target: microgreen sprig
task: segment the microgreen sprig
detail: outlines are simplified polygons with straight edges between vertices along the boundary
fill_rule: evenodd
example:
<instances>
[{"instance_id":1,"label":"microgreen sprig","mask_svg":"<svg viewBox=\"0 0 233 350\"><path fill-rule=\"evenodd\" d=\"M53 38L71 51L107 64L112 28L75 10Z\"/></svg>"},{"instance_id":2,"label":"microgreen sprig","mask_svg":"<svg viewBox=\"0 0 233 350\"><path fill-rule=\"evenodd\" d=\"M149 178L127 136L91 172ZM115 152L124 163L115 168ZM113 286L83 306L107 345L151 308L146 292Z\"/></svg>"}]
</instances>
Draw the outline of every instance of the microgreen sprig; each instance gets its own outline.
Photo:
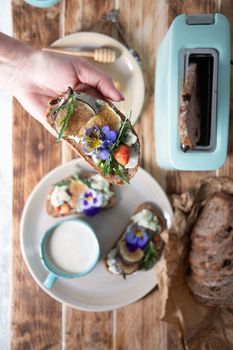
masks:
<instances>
[{"instance_id":1,"label":"microgreen sprig","mask_svg":"<svg viewBox=\"0 0 233 350\"><path fill-rule=\"evenodd\" d=\"M61 129L60 131L56 143L60 142L64 134L65 130L67 127L69 121L74 112L74 107L76 100L75 94L73 93L71 93L67 102L56 108L50 111L50 114L53 114L58 112L61 110L66 109L67 111L65 116L61 124Z\"/></svg>"},{"instance_id":2,"label":"microgreen sprig","mask_svg":"<svg viewBox=\"0 0 233 350\"><path fill-rule=\"evenodd\" d=\"M153 243L153 242L150 241L147 246L144 252L144 254L145 254L141 263L141 267L146 270L148 270L153 267L158 259L158 252L157 252Z\"/></svg>"},{"instance_id":3,"label":"microgreen sprig","mask_svg":"<svg viewBox=\"0 0 233 350\"><path fill-rule=\"evenodd\" d=\"M69 102L67 104L67 112L65 117L63 121L62 120L61 129L57 139L57 142L59 142L62 138L65 130L72 115L73 115L74 109L74 104L76 100L75 96L73 93L70 97Z\"/></svg>"},{"instance_id":4,"label":"microgreen sprig","mask_svg":"<svg viewBox=\"0 0 233 350\"><path fill-rule=\"evenodd\" d=\"M82 182L83 184L90 188L91 186L91 181L87 178L81 174L75 174L72 176L73 180Z\"/></svg>"},{"instance_id":5,"label":"microgreen sprig","mask_svg":"<svg viewBox=\"0 0 233 350\"><path fill-rule=\"evenodd\" d=\"M54 186L59 186L57 187L65 186L69 186L70 182L71 182L70 179L65 179L63 180L62 180L53 185Z\"/></svg>"}]
</instances>

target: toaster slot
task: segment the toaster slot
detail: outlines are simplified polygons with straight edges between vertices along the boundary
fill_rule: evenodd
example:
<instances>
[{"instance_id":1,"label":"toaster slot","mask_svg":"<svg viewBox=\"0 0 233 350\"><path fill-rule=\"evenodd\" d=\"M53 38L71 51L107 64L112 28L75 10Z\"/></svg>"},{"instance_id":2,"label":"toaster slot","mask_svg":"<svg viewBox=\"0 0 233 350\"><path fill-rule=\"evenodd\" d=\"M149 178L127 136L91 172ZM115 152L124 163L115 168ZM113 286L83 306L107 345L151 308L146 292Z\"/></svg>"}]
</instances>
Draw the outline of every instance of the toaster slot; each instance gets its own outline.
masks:
<instances>
[{"instance_id":1,"label":"toaster slot","mask_svg":"<svg viewBox=\"0 0 233 350\"><path fill-rule=\"evenodd\" d=\"M195 102L197 109L193 108L188 117L195 119L193 122L197 126L195 131L196 137L194 143L194 136L193 138L191 147L180 145L183 152L196 150L209 151L214 149L216 145L216 113L217 91L217 77L218 55L216 50L212 49L186 49L184 55L184 82L185 84L186 74L191 66L196 65L196 77ZM194 132L193 129L187 132Z\"/></svg>"}]
</instances>

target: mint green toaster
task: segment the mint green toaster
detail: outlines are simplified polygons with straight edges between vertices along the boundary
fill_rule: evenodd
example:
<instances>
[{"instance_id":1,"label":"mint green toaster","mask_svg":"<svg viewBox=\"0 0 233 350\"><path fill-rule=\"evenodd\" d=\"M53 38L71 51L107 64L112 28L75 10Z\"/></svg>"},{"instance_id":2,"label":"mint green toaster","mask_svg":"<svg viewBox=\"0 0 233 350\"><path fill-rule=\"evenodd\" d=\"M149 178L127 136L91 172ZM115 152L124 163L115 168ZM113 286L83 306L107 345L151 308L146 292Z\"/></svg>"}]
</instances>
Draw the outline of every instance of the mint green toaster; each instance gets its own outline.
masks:
<instances>
[{"instance_id":1,"label":"mint green toaster","mask_svg":"<svg viewBox=\"0 0 233 350\"><path fill-rule=\"evenodd\" d=\"M158 165L162 168L169 170L175 169L180 170L200 171L215 170L224 164L227 155L229 120L230 92L230 30L229 23L225 16L219 14L183 15L176 17L162 41L157 53L155 99L155 132L156 158ZM178 121L179 117L181 93L189 66L193 62L195 62L199 73L198 82L200 89L199 97L200 113L199 137L195 147L191 148L184 147L181 142L180 131Z\"/></svg>"}]
</instances>

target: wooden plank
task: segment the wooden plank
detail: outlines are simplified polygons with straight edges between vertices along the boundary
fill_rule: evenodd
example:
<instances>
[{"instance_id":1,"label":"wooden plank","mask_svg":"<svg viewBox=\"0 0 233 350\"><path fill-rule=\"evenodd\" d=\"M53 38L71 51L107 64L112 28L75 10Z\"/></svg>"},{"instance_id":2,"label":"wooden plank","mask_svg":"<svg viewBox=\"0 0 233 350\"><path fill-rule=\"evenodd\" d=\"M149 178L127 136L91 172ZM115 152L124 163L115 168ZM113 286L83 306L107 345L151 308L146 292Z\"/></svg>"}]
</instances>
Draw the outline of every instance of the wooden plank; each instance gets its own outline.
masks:
<instances>
[{"instance_id":1,"label":"wooden plank","mask_svg":"<svg viewBox=\"0 0 233 350\"><path fill-rule=\"evenodd\" d=\"M12 292L11 329L11 349L60 349L61 321L61 306L41 290L31 277L25 265L20 251L19 234L19 224L24 204L28 196L41 177L60 162L60 150L59 146L55 144L54 139L40 124L27 114L28 113L14 100L13 111L13 159L14 169L13 192L13 225L14 229L13 236ZM58 37L59 21L59 5L51 9L47 10L36 9L28 5L21 1L13 1L13 19L15 36L37 47L45 46Z\"/></svg>"},{"instance_id":2,"label":"wooden plank","mask_svg":"<svg viewBox=\"0 0 233 350\"><path fill-rule=\"evenodd\" d=\"M82 3L82 31L98 31L102 32L106 34L111 34L109 33L110 29L110 25L108 24L104 24L102 21L102 16L104 15L114 8L115 2L114 0L102 0L101 2L97 0L83 0Z\"/></svg>"},{"instance_id":3,"label":"wooden plank","mask_svg":"<svg viewBox=\"0 0 233 350\"><path fill-rule=\"evenodd\" d=\"M230 120L229 137L228 156L226 161L223 167L219 169L219 175L222 176L228 176L232 178L233 176L233 127L232 120L231 116L233 115L233 95L232 91L231 89L230 103ZM233 56L233 30L232 32L233 24L233 10L232 1L228 0L223 0L219 2L219 12L223 13L228 19L230 23L231 29L231 59ZM233 71L231 67L231 88L232 90L233 84Z\"/></svg>"},{"instance_id":4,"label":"wooden plank","mask_svg":"<svg viewBox=\"0 0 233 350\"><path fill-rule=\"evenodd\" d=\"M165 172L158 168L155 163L154 142L154 130L153 126L154 118L154 105L153 101L154 87L155 54L158 46L167 28L167 5L165 1L158 1L148 0L144 2L130 0L132 1L120 1L120 21L131 46L137 50L142 58L142 65L146 86L146 96L144 108L139 121L136 125L136 129L140 137L142 149L142 166L146 169L165 187L166 185L165 181L166 179ZM136 350L143 349L147 350L158 349L163 350L168 349L167 344L167 324L163 322L159 321L160 310L160 306L158 302L158 290L154 290L150 294L140 301L134 304L116 311L116 349L121 350Z\"/></svg>"},{"instance_id":5,"label":"wooden plank","mask_svg":"<svg viewBox=\"0 0 233 350\"><path fill-rule=\"evenodd\" d=\"M136 125L136 129L140 139L142 156L141 165L153 175L165 189L166 187L166 172L157 166L155 159L154 125L154 84L155 68L156 52L159 44L167 29L167 3L162 0L156 1L148 0L144 2L139 0L137 1L119 1L120 17L120 22L123 28L126 37L132 47L138 51L142 59L142 63L141 67L143 72L146 90L144 108L141 114L139 121Z\"/></svg>"},{"instance_id":6,"label":"wooden plank","mask_svg":"<svg viewBox=\"0 0 233 350\"><path fill-rule=\"evenodd\" d=\"M168 25L170 25L175 17L183 13L189 14L206 13L214 13L218 11L217 1L213 0L195 0L197 1L188 0L182 1L178 0L168 1ZM202 178L209 176L213 176L217 173L213 171L200 172L190 171L191 172L183 171L169 171L167 174L167 193L180 193L187 190L188 188Z\"/></svg>"},{"instance_id":7,"label":"wooden plank","mask_svg":"<svg viewBox=\"0 0 233 350\"><path fill-rule=\"evenodd\" d=\"M70 349L89 350L108 350L112 348L112 335L113 333L112 312L97 313L93 313L76 310L65 306L63 317L65 321L64 323L65 345L66 350ZM101 19L104 14L112 9L113 2L110 0L100 2L97 0L93 1L85 0L70 0L65 2L64 17L61 22L63 25L60 31L65 35L81 30L98 30L107 33L109 27L101 25ZM62 162L65 162L77 156L69 149L63 146Z\"/></svg>"},{"instance_id":8,"label":"wooden plank","mask_svg":"<svg viewBox=\"0 0 233 350\"><path fill-rule=\"evenodd\" d=\"M79 350L108 350L112 349L112 342L113 344L112 335L113 331L112 320L112 312L88 312L80 311L67 307L66 306L65 317L65 349L68 350L78 349Z\"/></svg>"}]
</instances>

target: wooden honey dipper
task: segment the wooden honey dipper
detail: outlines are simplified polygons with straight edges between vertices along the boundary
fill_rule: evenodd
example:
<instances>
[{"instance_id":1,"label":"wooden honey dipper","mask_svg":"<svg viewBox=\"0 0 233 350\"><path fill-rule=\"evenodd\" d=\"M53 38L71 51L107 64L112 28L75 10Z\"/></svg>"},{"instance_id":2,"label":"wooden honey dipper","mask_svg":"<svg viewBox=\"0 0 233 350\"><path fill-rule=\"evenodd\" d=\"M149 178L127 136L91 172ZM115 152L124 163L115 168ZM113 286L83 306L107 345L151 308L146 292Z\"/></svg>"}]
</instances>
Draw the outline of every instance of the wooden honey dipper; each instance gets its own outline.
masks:
<instances>
[{"instance_id":1,"label":"wooden honey dipper","mask_svg":"<svg viewBox=\"0 0 233 350\"><path fill-rule=\"evenodd\" d=\"M55 47L53 47L48 48L44 48L45 51L57 52L74 56L79 56L92 58L96 61L103 63L110 63L115 62L116 58L116 53L114 50L106 48L96 48L95 50L91 51L71 51L64 49L66 48Z\"/></svg>"}]
</instances>

